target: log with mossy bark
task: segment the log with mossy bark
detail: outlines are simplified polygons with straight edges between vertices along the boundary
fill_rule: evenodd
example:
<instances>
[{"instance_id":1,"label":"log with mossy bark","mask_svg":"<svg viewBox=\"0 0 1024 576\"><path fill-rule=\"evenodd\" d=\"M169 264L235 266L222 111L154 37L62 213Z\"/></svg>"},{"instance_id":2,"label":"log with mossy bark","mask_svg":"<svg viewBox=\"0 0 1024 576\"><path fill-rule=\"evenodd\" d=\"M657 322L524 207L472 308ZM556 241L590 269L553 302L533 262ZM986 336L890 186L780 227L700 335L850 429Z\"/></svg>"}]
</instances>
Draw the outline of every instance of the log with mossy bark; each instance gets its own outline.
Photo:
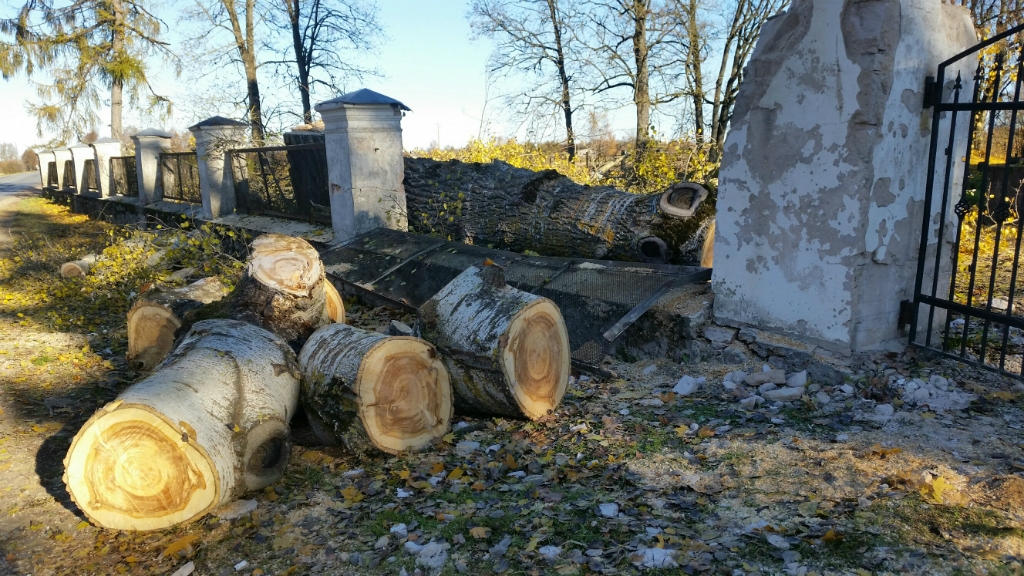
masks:
<instances>
[{"instance_id":1,"label":"log with mossy bark","mask_svg":"<svg viewBox=\"0 0 1024 576\"><path fill-rule=\"evenodd\" d=\"M714 201L702 185L686 182L677 183L660 194L645 195L628 193L608 186L592 187L578 184L552 170L538 172L514 167L502 161L480 164L406 157L404 185L410 231L520 252L531 251L541 255L652 262L695 263L699 260L703 240L714 213Z\"/></svg>"},{"instance_id":2,"label":"log with mossy bark","mask_svg":"<svg viewBox=\"0 0 1024 576\"><path fill-rule=\"evenodd\" d=\"M205 305L221 300L229 292L218 277L209 277L180 288L155 287L140 295L128 313L127 318L128 351L127 358L130 365L137 370L151 370L173 350L176 337L190 329L195 313Z\"/></svg>"},{"instance_id":3,"label":"log with mossy bark","mask_svg":"<svg viewBox=\"0 0 1024 576\"><path fill-rule=\"evenodd\" d=\"M570 349L566 327L559 309L552 301L508 286L501 268L493 266L469 267L419 309L419 322L423 338L436 345L451 376L458 412L537 419L551 413L560 403L566 391L570 369Z\"/></svg>"},{"instance_id":4,"label":"log with mossy bark","mask_svg":"<svg viewBox=\"0 0 1024 576\"><path fill-rule=\"evenodd\" d=\"M392 454L415 451L431 445L442 438L449 428L453 410L452 395L448 375L433 346L424 340L407 336L391 337L341 324L333 324L316 331L302 348L299 357L303 378L301 399L308 418L320 441L328 445L342 445L354 453L367 453L376 449Z\"/></svg>"},{"instance_id":5,"label":"log with mossy bark","mask_svg":"<svg viewBox=\"0 0 1024 576\"><path fill-rule=\"evenodd\" d=\"M228 502L248 491L262 489L281 478L290 453L289 422L297 408L300 375L294 353L283 340L261 328L238 321L221 319L197 322L168 359L153 374L135 384L96 413L75 436L66 457L64 481L72 498L89 520L100 527L125 530L155 530L198 519L217 506Z\"/></svg>"}]
</instances>

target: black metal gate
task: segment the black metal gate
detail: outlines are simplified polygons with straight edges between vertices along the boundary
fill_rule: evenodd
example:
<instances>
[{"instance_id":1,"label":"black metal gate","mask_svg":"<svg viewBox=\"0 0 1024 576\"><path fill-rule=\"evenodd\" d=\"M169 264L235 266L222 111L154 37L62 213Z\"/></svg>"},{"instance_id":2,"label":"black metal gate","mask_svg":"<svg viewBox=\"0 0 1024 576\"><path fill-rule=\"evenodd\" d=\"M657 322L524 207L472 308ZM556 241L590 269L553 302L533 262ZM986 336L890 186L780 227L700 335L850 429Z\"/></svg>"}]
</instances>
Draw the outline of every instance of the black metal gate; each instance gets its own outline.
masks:
<instances>
[{"instance_id":1,"label":"black metal gate","mask_svg":"<svg viewBox=\"0 0 1024 576\"><path fill-rule=\"evenodd\" d=\"M982 366L1019 378L1024 378L1024 300L1019 272L1022 232L1021 208L1024 201L1024 136L1021 93L1024 68L1024 25L995 36L941 63L936 77L927 79L926 107L933 107L931 141L916 285L910 325L910 343L973 364ZM975 68L974 74L964 73L964 67Z\"/></svg>"}]
</instances>

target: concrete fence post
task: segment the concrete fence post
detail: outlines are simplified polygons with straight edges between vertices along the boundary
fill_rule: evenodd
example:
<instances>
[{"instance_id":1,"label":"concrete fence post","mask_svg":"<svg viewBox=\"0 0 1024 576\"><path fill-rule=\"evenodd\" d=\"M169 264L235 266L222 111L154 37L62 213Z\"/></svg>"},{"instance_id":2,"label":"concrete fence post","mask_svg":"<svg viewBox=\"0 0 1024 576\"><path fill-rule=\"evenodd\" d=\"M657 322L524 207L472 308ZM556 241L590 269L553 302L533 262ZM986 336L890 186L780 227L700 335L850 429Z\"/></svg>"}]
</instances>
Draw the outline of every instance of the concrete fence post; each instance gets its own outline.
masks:
<instances>
[{"instance_id":1,"label":"concrete fence post","mask_svg":"<svg viewBox=\"0 0 1024 576\"><path fill-rule=\"evenodd\" d=\"M72 160L72 153L68 147L61 147L53 150L54 158L57 170L57 181L56 190L65 190L68 184L65 180L65 165L67 161Z\"/></svg>"},{"instance_id":2,"label":"concrete fence post","mask_svg":"<svg viewBox=\"0 0 1024 576\"><path fill-rule=\"evenodd\" d=\"M323 118L328 169L331 210L335 241L342 242L377 228L407 230L406 198L403 186L404 166L401 127L401 120L408 107L398 101L367 89L363 89L317 104L316 109Z\"/></svg>"},{"instance_id":3,"label":"concrete fence post","mask_svg":"<svg viewBox=\"0 0 1024 576\"><path fill-rule=\"evenodd\" d=\"M160 177L160 154L170 150L171 134L160 130L151 128L142 131L132 136L135 146L135 154L139 199L141 205L148 205L163 199L163 193Z\"/></svg>"},{"instance_id":4,"label":"concrete fence post","mask_svg":"<svg viewBox=\"0 0 1024 576\"><path fill-rule=\"evenodd\" d=\"M110 158L121 155L121 145L120 141L110 138L102 138L91 144L96 162L98 187L102 197L109 197L113 195L113 189L112 174L110 166Z\"/></svg>"},{"instance_id":5,"label":"concrete fence post","mask_svg":"<svg viewBox=\"0 0 1024 576\"><path fill-rule=\"evenodd\" d=\"M41 182L41 187L45 189L48 185L49 175L49 165L51 162L55 162L55 157L53 151L48 150L37 152L38 166Z\"/></svg>"},{"instance_id":6,"label":"concrete fence post","mask_svg":"<svg viewBox=\"0 0 1024 576\"><path fill-rule=\"evenodd\" d=\"M247 124L219 116L214 116L188 128L195 138L201 194L203 205L203 217L209 219L221 217L233 213L236 207L236 199L231 167L224 159L228 150L241 147L246 142Z\"/></svg>"},{"instance_id":7,"label":"concrete fence post","mask_svg":"<svg viewBox=\"0 0 1024 576\"><path fill-rule=\"evenodd\" d=\"M79 143L69 148L74 165L74 173L76 192L80 194L88 192L85 185L84 178L85 161L95 159L95 153L93 149L89 144Z\"/></svg>"}]
</instances>

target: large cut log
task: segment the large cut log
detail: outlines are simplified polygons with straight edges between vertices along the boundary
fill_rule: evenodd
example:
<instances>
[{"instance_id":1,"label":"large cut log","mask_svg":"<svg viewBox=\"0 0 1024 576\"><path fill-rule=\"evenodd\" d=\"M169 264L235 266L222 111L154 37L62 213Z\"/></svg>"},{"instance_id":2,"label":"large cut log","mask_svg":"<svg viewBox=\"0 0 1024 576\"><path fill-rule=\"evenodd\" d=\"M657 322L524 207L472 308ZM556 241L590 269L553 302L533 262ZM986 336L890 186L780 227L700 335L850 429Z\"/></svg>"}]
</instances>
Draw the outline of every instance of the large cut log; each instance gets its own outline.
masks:
<instances>
[{"instance_id":1,"label":"large cut log","mask_svg":"<svg viewBox=\"0 0 1024 576\"><path fill-rule=\"evenodd\" d=\"M165 363L149 377L139 381L89 419L74 438L65 460L64 480L71 497L90 521L104 528L134 530L160 529L197 519L216 506L235 499L247 491L264 488L280 478L290 457L289 422L297 407L300 376L293 351L280 339L263 329L238 321L217 319L197 322Z\"/></svg>"},{"instance_id":2,"label":"large cut log","mask_svg":"<svg viewBox=\"0 0 1024 576\"><path fill-rule=\"evenodd\" d=\"M548 414L559 405L566 391L570 368L570 349L566 327L558 307L551 301L508 286L498 266L469 267L420 308L420 323L423 337L436 345L451 376L457 411L536 419Z\"/></svg>"},{"instance_id":3,"label":"large cut log","mask_svg":"<svg viewBox=\"0 0 1024 576\"><path fill-rule=\"evenodd\" d=\"M303 373L302 402L314 430L322 442L328 445L342 445L355 453L365 453L374 448L393 454L415 451L435 443L448 431L453 413L452 393L448 374L431 344L421 339L405 336L391 337L340 324L334 324L317 330L302 348L298 361Z\"/></svg>"},{"instance_id":4,"label":"large cut log","mask_svg":"<svg viewBox=\"0 0 1024 576\"><path fill-rule=\"evenodd\" d=\"M127 316L128 351L127 356L130 365L137 370L151 370L172 351L176 337L190 328L194 313L204 305L221 300L227 293L227 289L217 277L210 277L180 288L154 288L140 295Z\"/></svg>"},{"instance_id":5,"label":"large cut log","mask_svg":"<svg viewBox=\"0 0 1024 576\"><path fill-rule=\"evenodd\" d=\"M285 339L297 350L316 329L332 322L332 317L344 319L343 303L326 278L324 267L315 248L303 239L277 234L263 234L253 241L251 254L241 280L226 305L229 316L264 327Z\"/></svg>"},{"instance_id":6,"label":"large cut log","mask_svg":"<svg viewBox=\"0 0 1024 576\"><path fill-rule=\"evenodd\" d=\"M454 161L443 162L422 158L405 158L405 190L410 231L520 252L529 250L542 255L653 262L694 263L698 261L707 225L714 213L714 202L704 187L694 183L679 183L658 195L637 195L606 186L592 187L578 184L552 170L540 172L517 168L500 161L485 164Z\"/></svg>"}]
</instances>

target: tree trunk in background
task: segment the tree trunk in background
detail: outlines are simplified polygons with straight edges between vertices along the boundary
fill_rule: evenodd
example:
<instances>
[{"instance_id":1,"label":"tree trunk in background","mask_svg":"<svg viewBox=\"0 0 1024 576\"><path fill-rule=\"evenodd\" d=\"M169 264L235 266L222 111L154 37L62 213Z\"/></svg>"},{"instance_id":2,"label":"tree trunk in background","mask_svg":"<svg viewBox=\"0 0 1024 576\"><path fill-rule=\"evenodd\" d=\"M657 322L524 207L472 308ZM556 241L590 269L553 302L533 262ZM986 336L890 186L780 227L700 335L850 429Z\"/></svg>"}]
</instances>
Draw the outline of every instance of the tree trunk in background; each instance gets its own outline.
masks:
<instances>
[{"instance_id":1,"label":"tree trunk in background","mask_svg":"<svg viewBox=\"0 0 1024 576\"><path fill-rule=\"evenodd\" d=\"M112 138L120 140L122 135L123 96L124 78L116 75L111 81L111 119L110 130ZM124 53L124 28L125 24L124 11L122 0L112 0L111 5L114 15L114 22L112 38L112 50L115 57Z\"/></svg>"},{"instance_id":2,"label":"tree trunk in background","mask_svg":"<svg viewBox=\"0 0 1024 576\"><path fill-rule=\"evenodd\" d=\"M66 458L64 480L71 498L96 526L120 530L154 530L196 520L215 507L235 499L247 491L261 489L280 479L288 462L290 450L289 422L296 411L299 391L299 372L294 352L273 334L254 326L231 320L209 320L197 323L161 369L132 386L98 412L76 434Z\"/></svg>"},{"instance_id":3,"label":"tree trunk in background","mask_svg":"<svg viewBox=\"0 0 1024 576\"><path fill-rule=\"evenodd\" d=\"M248 113L250 124L251 136L254 143L261 144L265 138L262 114L260 94L257 76L256 49L254 34L255 0L245 0L244 30L238 13L235 0L220 0L228 16L234 37L236 47L245 72L247 87Z\"/></svg>"},{"instance_id":4,"label":"tree trunk in background","mask_svg":"<svg viewBox=\"0 0 1024 576\"><path fill-rule=\"evenodd\" d=\"M301 0L285 0L291 31L293 48L298 75L299 89L303 112L303 122L311 125L313 121L309 82L310 69L307 53L302 39L301 26Z\"/></svg>"},{"instance_id":5,"label":"tree trunk in background","mask_svg":"<svg viewBox=\"0 0 1024 576\"><path fill-rule=\"evenodd\" d=\"M650 110L651 102L650 98L647 35L647 20L648 12L646 0L633 0L634 33L632 38L636 75L633 95L637 118L636 123L636 161L641 159L650 139Z\"/></svg>"},{"instance_id":6,"label":"tree trunk in background","mask_svg":"<svg viewBox=\"0 0 1024 576\"><path fill-rule=\"evenodd\" d=\"M561 26L557 11L557 0L547 0L552 27L555 41L556 53L555 63L561 86L561 105L564 117L567 137L567 150L569 162L573 162L576 154L575 136L572 121L572 110L569 79L566 70L566 60L562 41Z\"/></svg>"},{"instance_id":7,"label":"tree trunk in background","mask_svg":"<svg viewBox=\"0 0 1024 576\"><path fill-rule=\"evenodd\" d=\"M543 255L588 258L681 263L697 262L705 223L713 217L714 204L706 201L708 192L698 185L680 183L659 195L637 195L609 187L592 187L580 185L553 171L537 172L513 167L501 161L486 164L436 161L422 158L406 158L404 183L410 230L465 242L520 252L533 251ZM448 203L448 212L461 214L451 220L437 216L443 203Z\"/></svg>"}]
</instances>

